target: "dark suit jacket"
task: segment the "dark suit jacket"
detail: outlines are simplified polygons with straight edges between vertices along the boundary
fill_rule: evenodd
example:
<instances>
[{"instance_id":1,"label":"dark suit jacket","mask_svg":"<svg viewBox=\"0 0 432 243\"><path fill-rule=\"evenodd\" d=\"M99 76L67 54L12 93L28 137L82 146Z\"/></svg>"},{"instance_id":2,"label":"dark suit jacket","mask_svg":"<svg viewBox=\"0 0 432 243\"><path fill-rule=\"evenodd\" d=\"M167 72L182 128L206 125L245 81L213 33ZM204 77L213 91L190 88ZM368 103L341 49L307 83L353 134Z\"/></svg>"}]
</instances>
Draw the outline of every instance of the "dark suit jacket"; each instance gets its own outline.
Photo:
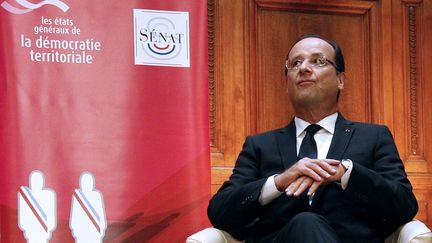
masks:
<instances>
[{"instance_id":1,"label":"dark suit jacket","mask_svg":"<svg viewBox=\"0 0 432 243\"><path fill-rule=\"evenodd\" d=\"M331 159L351 159L354 165L346 190L342 189L340 185L332 183L320 187L314 196L312 206L306 205L299 198L289 197L284 194L265 206L260 205L258 201L262 187L269 176L283 172L297 162L295 126L294 120L286 127L253 136L247 137L230 179L224 183L220 189L211 199L208 209L208 216L215 227L229 232L237 238L253 240L260 239L277 231L293 216L300 212L309 211L322 215L326 218L336 231L340 238L347 242L355 240L364 241L381 241L399 226L411 220L417 213L418 207L411 185L405 173L403 164L398 154L392 135L386 126L346 121L340 113L336 123L334 134L327 157Z\"/></svg>"}]
</instances>

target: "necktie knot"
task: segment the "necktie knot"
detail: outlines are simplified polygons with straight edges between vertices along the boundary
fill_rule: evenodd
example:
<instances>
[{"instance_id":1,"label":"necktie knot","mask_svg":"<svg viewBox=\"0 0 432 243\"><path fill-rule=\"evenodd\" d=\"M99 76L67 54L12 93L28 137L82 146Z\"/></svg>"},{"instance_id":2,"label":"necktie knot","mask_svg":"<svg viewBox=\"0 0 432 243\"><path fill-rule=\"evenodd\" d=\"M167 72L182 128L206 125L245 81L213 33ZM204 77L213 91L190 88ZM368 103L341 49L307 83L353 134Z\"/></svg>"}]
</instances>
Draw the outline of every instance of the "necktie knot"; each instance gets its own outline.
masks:
<instances>
[{"instance_id":1,"label":"necktie knot","mask_svg":"<svg viewBox=\"0 0 432 243\"><path fill-rule=\"evenodd\" d=\"M320 125L314 124L312 124L308 126L305 130L312 135L313 135L319 130L322 128Z\"/></svg>"}]
</instances>

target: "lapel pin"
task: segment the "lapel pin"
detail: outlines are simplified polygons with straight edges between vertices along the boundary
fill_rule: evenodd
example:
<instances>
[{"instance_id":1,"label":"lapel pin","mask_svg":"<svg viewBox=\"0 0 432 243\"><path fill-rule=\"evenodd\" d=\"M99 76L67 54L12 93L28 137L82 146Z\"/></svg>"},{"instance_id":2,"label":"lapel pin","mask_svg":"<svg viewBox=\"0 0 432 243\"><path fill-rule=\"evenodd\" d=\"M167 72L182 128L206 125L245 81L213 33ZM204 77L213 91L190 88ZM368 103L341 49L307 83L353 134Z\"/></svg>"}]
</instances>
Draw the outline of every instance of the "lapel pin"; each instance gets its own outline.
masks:
<instances>
[{"instance_id":1,"label":"lapel pin","mask_svg":"<svg viewBox=\"0 0 432 243\"><path fill-rule=\"evenodd\" d=\"M348 129L345 129L346 134L347 133L350 133L351 131L351 130L347 128Z\"/></svg>"}]
</instances>

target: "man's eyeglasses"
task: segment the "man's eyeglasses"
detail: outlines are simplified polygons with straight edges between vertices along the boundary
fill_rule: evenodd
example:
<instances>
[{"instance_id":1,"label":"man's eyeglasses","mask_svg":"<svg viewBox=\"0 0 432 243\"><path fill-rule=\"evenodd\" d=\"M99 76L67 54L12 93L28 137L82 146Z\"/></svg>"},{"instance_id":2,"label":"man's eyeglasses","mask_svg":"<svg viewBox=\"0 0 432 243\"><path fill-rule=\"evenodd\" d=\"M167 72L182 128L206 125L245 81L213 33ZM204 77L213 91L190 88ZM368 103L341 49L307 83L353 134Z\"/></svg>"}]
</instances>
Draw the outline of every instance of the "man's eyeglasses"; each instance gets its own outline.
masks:
<instances>
[{"instance_id":1,"label":"man's eyeglasses","mask_svg":"<svg viewBox=\"0 0 432 243\"><path fill-rule=\"evenodd\" d=\"M285 67L286 67L288 71L295 71L299 70L302 64L306 61L307 61L307 65L311 66L313 68L320 68L325 66L329 64L331 65L338 71L339 68L335 65L335 63L329 60L324 56L318 56L307 60L301 59L295 59L291 61L287 60L285 62Z\"/></svg>"}]
</instances>

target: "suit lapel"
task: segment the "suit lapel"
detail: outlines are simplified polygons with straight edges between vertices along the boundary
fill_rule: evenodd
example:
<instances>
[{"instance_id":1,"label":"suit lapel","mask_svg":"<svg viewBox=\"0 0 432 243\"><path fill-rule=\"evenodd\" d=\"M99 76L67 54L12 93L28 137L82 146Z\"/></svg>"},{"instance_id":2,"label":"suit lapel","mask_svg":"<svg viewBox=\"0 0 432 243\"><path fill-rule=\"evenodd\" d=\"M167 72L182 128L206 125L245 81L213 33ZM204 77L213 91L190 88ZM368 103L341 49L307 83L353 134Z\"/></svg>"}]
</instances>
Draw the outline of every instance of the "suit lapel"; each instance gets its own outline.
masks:
<instances>
[{"instance_id":1,"label":"suit lapel","mask_svg":"<svg viewBox=\"0 0 432 243\"><path fill-rule=\"evenodd\" d=\"M296 129L295 124L293 119L286 127L280 130L277 137L280 152L283 164L285 168L286 169L290 167L291 165L297 161L296 137Z\"/></svg>"},{"instance_id":2,"label":"suit lapel","mask_svg":"<svg viewBox=\"0 0 432 243\"><path fill-rule=\"evenodd\" d=\"M352 122L348 121L339 113L338 118L336 122L335 129L331 144L326 158L331 159L341 160L344 153L349 143L353 133L355 129ZM320 186L316 192L313 199L312 207L318 203L321 195L325 192L327 186Z\"/></svg>"},{"instance_id":3,"label":"suit lapel","mask_svg":"<svg viewBox=\"0 0 432 243\"><path fill-rule=\"evenodd\" d=\"M327 156L328 159L334 159L341 160L344 153L348 145L352 135L355 129L352 122L348 121L344 119L340 113L336 122L335 129L333 137Z\"/></svg>"}]
</instances>

